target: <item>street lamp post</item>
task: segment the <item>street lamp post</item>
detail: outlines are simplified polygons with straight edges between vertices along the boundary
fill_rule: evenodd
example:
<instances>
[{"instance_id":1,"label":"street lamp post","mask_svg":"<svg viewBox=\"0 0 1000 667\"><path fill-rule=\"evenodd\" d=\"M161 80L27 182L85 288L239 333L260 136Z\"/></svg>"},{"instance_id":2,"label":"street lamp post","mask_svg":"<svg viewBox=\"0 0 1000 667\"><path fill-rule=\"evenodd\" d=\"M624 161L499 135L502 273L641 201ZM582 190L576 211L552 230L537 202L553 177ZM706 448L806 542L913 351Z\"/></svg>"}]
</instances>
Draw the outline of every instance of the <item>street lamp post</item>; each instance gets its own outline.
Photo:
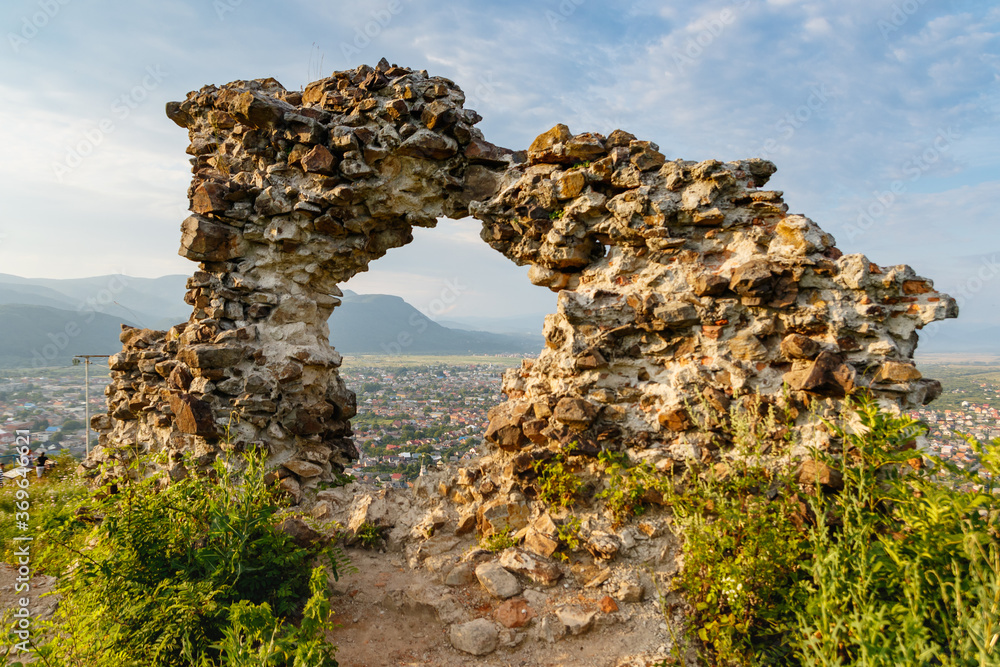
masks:
<instances>
[{"instance_id":1,"label":"street lamp post","mask_svg":"<svg viewBox=\"0 0 1000 667\"><path fill-rule=\"evenodd\" d=\"M82 358L85 369L85 432L86 454L89 460L90 448L89 444L90 440L90 426L89 403L89 367L92 358L107 358L111 355L74 355L73 362L74 365L79 365Z\"/></svg>"}]
</instances>

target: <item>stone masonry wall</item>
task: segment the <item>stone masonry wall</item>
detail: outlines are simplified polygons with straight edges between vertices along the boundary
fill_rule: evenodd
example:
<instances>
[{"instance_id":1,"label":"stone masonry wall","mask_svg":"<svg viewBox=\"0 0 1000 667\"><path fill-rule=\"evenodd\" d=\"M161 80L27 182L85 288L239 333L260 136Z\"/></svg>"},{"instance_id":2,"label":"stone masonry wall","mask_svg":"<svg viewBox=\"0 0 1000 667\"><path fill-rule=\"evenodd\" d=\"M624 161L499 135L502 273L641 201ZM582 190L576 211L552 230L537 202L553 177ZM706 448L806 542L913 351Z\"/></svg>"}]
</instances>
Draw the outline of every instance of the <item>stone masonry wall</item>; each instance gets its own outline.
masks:
<instances>
[{"instance_id":1,"label":"stone masonry wall","mask_svg":"<svg viewBox=\"0 0 1000 667\"><path fill-rule=\"evenodd\" d=\"M836 415L847 392L866 387L887 404L903 408L932 401L941 391L939 382L923 378L912 362L919 327L957 314L956 303L906 266L880 267L861 254L843 255L832 238L807 217L789 214L780 192L761 189L776 168L760 158L733 162L667 160L654 144L618 130L607 137L591 133L574 135L562 124L538 137L527 151L527 161L511 167L493 198L472 204L472 213L483 221L483 240L520 265L528 264L530 281L558 292L558 312L546 318L543 354L504 374L503 389L509 400L493 410L487 437L499 446L508 474L532 475L532 463L572 444L581 453L626 449L663 470L690 458L711 461L723 437L722 421L734 398L758 395L793 418L800 433L798 455L828 444L828 434L815 417Z\"/></svg>"},{"instance_id":2,"label":"stone masonry wall","mask_svg":"<svg viewBox=\"0 0 1000 667\"><path fill-rule=\"evenodd\" d=\"M130 328L122 332L123 351L112 358L107 414L94 417L101 441L88 465L96 465L131 447L168 453L171 476L185 475L179 453L194 452L198 466L207 466L224 447L267 446L285 489L297 499L357 456L350 425L356 398L336 373L342 357L329 345L326 321L339 302L341 284L391 249L411 242L413 226L433 227L440 216L480 218L483 239L519 265L530 265L529 280L558 292L558 312L545 320L546 350L503 377L507 401L493 410L487 437L498 446L497 473L511 482L569 444L583 454L626 448L662 468L687 459L711 460L718 441L704 423L736 398L757 394L792 413L805 445L824 446L826 436L809 413L836 414L846 393L863 386L899 406L926 403L940 392L940 384L921 377L912 362L919 327L957 314L956 303L906 266L879 267L861 255L842 256L832 238L806 217L788 214L780 192L761 190L776 167L759 158L734 162L667 160L655 145L624 132L573 134L561 124L537 138L527 152L514 153L485 142L458 86L448 80L382 62L313 82L302 92L288 91L272 79L208 86L167 107L168 116L189 132L194 177L189 192L192 215L183 222L180 254L200 264L188 284L189 320L165 332Z\"/></svg>"},{"instance_id":3,"label":"stone masonry wall","mask_svg":"<svg viewBox=\"0 0 1000 667\"><path fill-rule=\"evenodd\" d=\"M310 84L303 92L288 91L272 79L234 82L221 87L208 86L167 107L168 116L189 132L194 177L188 193L192 215L183 222L180 254L199 263L184 298L194 309L188 321L165 332L131 329L122 332L123 351L110 359L113 381L108 390L108 413L93 420L101 439L90 464L96 464L135 444L144 450L169 451L171 476L185 475L179 454L194 451L199 466L209 465L223 446L267 445L286 489L298 499L303 488L330 477L357 455L349 421L356 411L356 399L337 374L342 357L329 345L327 320L343 293L337 287L391 249L411 242L413 226L433 227L440 216L465 217L470 200L491 193L497 176L512 158L484 140L474 125L481 117L461 107L465 95L449 80L390 65L383 60L377 68L363 66Z\"/></svg>"}]
</instances>

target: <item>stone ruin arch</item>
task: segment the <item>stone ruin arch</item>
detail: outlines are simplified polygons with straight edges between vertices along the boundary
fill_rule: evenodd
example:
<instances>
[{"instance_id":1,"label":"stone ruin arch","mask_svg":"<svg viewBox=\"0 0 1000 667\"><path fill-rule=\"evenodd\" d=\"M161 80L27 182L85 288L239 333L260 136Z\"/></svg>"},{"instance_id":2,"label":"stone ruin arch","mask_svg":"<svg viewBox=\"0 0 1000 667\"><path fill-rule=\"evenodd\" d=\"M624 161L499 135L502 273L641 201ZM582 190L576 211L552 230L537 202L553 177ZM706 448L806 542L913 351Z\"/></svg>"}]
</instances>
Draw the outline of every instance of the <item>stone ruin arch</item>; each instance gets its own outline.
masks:
<instances>
[{"instance_id":1,"label":"stone ruin arch","mask_svg":"<svg viewBox=\"0 0 1000 667\"><path fill-rule=\"evenodd\" d=\"M206 87L167 107L167 116L189 132L193 177L189 192L192 215L183 222L180 254L200 264L187 284L192 317L167 331L126 328L122 351L112 357L107 413L92 420L101 437L88 466L109 460L131 446L169 453L165 467L173 479L185 475L180 453L193 451L197 465L206 467L225 447L267 446L284 488L298 501L358 455L350 435L357 399L337 373L342 358L329 343L326 321L339 302L341 284L388 251L411 241L413 226L433 227L440 216L479 218L485 242L528 270L530 281L558 292L558 311L545 319L543 353L503 375L505 402L491 410L487 437L498 448L490 463L508 491L531 473L532 463L572 444L578 453L625 449L662 469L693 458L710 462L717 454L712 436L696 426L694 403L725 411L733 400L755 393L790 410L805 446L826 446L829 435L808 417L809 408L835 416L846 393L862 386L900 408L928 402L940 393L940 383L923 378L912 362L919 327L957 314L956 303L906 266L879 267L862 255L842 255L831 237L805 216L789 214L780 192L762 189L776 168L761 158L729 162L668 160L656 145L625 132L573 134L562 124L539 136L526 151L516 152L490 144L474 126L480 119L453 81L382 62L310 83L302 92L288 91L272 78Z\"/></svg>"}]
</instances>

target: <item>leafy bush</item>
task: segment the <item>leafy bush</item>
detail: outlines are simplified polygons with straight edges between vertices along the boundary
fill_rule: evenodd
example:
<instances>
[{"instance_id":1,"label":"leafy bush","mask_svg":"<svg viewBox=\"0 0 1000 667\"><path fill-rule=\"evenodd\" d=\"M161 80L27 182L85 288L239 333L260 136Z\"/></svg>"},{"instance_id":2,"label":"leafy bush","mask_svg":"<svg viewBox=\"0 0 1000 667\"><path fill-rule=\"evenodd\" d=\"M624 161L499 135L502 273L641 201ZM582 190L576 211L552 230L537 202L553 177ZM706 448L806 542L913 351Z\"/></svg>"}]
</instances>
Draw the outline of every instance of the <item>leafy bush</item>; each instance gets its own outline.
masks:
<instances>
[{"instance_id":1,"label":"leafy bush","mask_svg":"<svg viewBox=\"0 0 1000 667\"><path fill-rule=\"evenodd\" d=\"M539 498L548 504L563 507L571 506L575 496L581 484L581 480L575 475L560 454L550 461L539 460L535 462L534 469L538 476Z\"/></svg>"},{"instance_id":2,"label":"leafy bush","mask_svg":"<svg viewBox=\"0 0 1000 667\"><path fill-rule=\"evenodd\" d=\"M672 491L672 482L655 471L649 463L644 461L632 466L626 454L610 452L605 450L598 455L598 460L603 466L607 479L607 487L596 496L604 500L607 509L611 514L614 526L619 527L632 517L643 514L646 509L646 502L649 498L666 496Z\"/></svg>"},{"instance_id":3,"label":"leafy bush","mask_svg":"<svg viewBox=\"0 0 1000 667\"><path fill-rule=\"evenodd\" d=\"M491 552L496 553L517 545L517 539L513 536L513 532L510 527L506 527L502 531L496 532L486 537L480 538L480 547Z\"/></svg>"},{"instance_id":4,"label":"leafy bush","mask_svg":"<svg viewBox=\"0 0 1000 667\"><path fill-rule=\"evenodd\" d=\"M71 526L84 527L75 515L75 509L80 501L90 495L85 483L77 477L69 465L59 465L40 479L35 478L34 469L30 469L27 477L6 480L0 491L0 537L4 546L2 557L5 562L16 563L14 551L20 543L13 541L13 537L26 534L17 524L23 520L28 526L28 532L33 538L32 553L40 555L49 551L53 538ZM59 569L59 556L64 560L68 554L63 553L54 558L33 557L33 565L41 572L55 571ZM16 504L27 500L27 513L21 514ZM60 456L59 463L66 463Z\"/></svg>"},{"instance_id":5,"label":"leafy bush","mask_svg":"<svg viewBox=\"0 0 1000 667\"><path fill-rule=\"evenodd\" d=\"M75 552L76 561L60 581L59 590L63 597L48 633L50 640L37 650L47 665L107 667L239 664L297 667L333 667L335 647L326 642L323 626L329 615L325 569L308 566L318 550L299 547L288 536L273 529L279 504L274 487L266 485L263 454L247 455L241 475L218 461L214 477L192 476L164 487L155 478L123 483L122 489L91 509L104 519L90 531L86 550L74 548L57 535L53 538ZM287 622L303 612L299 628Z\"/></svg>"},{"instance_id":6,"label":"leafy bush","mask_svg":"<svg viewBox=\"0 0 1000 667\"><path fill-rule=\"evenodd\" d=\"M688 487L670 498L684 534L684 565L675 583L695 609L694 629L716 665L888 666L893 665L954 667L1000 665L1000 502L994 484L1000 473L1000 439L986 446L973 442L987 476L981 477L934 458L928 468L912 450L915 438L927 430L912 418L884 413L871 397L855 397L853 427L827 424L843 445L839 457L817 452L814 456L842 474L844 489L832 494L817 488L799 489L788 476L770 472L760 459L760 449L744 451L730 463L689 481ZM732 420L738 446L774 439ZM780 420L765 419L761 423L780 432Z\"/></svg>"},{"instance_id":7,"label":"leafy bush","mask_svg":"<svg viewBox=\"0 0 1000 667\"><path fill-rule=\"evenodd\" d=\"M872 400L860 400L856 407L860 424L850 431L838 426L834 430L843 440L845 455L839 463L845 487L832 501L812 500L818 520L809 535L811 558L803 565L809 596L798 616L795 651L802 665L926 665L961 666L1000 665L1000 502L994 485L1000 474L1000 438L988 446L973 442L988 480L937 459L932 467L913 470L905 463L913 459L912 442L927 429L910 417L897 417L880 412Z\"/></svg>"},{"instance_id":8,"label":"leafy bush","mask_svg":"<svg viewBox=\"0 0 1000 667\"><path fill-rule=\"evenodd\" d=\"M376 549L384 543L384 535L386 528L371 522L365 521L358 529L356 536L362 547L366 549Z\"/></svg>"},{"instance_id":9,"label":"leafy bush","mask_svg":"<svg viewBox=\"0 0 1000 667\"><path fill-rule=\"evenodd\" d=\"M780 430L780 419L771 407L760 416L754 404L750 411L734 405L728 421L735 448L735 456L700 475L693 469L684 489L668 496L684 538L684 565L673 585L684 594L695 611L694 621L698 638L707 646L717 665L784 664L789 652L781 638L796 624L795 612L802 599L798 562L805 550L804 537L796 527L802 523L800 503L789 475L771 472L761 452L761 442L773 440L769 436Z\"/></svg>"}]
</instances>

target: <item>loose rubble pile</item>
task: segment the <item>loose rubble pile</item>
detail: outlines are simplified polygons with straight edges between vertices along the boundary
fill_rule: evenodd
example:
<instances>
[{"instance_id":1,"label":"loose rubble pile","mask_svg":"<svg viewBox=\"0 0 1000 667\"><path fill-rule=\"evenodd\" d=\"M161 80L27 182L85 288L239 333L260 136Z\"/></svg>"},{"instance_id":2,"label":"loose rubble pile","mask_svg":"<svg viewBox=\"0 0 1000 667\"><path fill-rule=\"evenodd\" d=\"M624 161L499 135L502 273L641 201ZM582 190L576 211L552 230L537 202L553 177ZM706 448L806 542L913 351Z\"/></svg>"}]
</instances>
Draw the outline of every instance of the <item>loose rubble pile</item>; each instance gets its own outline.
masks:
<instances>
[{"instance_id":1,"label":"loose rubble pile","mask_svg":"<svg viewBox=\"0 0 1000 667\"><path fill-rule=\"evenodd\" d=\"M376 489L354 485L319 491L311 512L291 533L304 539L345 538L346 544L357 546L366 526L382 526L385 554L373 560L353 551L364 578L377 580L376 590L361 590L349 574L334 586L341 598L333 603L339 614L356 618L366 599L382 614L401 611L444 626L447 645L459 653L481 657L496 653L500 664L653 665L672 655L685 655L689 648L674 645L684 633L684 604L668 587L678 568L679 545L668 511L653 507L637 521L615 528L597 505L584 499L572 510L579 523L580 547L555 553L548 545L558 542L556 522L563 524L569 511L559 512L527 500L517 492L501 493L489 489L503 482L493 471L494 461L488 457L462 469L438 471L419 478L412 489ZM590 655L563 663L551 661L553 645L571 644L584 635L591 639L572 649L592 651ZM525 524L512 535L517 545L492 551L482 548L481 534L494 534L521 524ZM389 587L368 569L381 569L384 563L406 567L407 576ZM432 664L453 664L438 644ZM344 641L356 636L349 625ZM504 499L503 513L496 511Z\"/></svg>"}]
</instances>

